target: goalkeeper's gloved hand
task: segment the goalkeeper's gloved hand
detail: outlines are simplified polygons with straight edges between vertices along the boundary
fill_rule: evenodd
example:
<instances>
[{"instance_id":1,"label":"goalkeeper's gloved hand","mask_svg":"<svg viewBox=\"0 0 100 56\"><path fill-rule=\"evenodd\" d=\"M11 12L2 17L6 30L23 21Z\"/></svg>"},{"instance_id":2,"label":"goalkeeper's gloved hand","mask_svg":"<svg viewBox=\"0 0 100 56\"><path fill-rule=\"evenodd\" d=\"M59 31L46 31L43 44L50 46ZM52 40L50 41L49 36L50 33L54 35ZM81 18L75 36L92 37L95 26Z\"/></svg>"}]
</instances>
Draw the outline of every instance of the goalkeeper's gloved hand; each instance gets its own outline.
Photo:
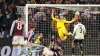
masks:
<instances>
[{"instance_id":1,"label":"goalkeeper's gloved hand","mask_svg":"<svg viewBox=\"0 0 100 56\"><path fill-rule=\"evenodd\" d=\"M79 16L80 14L78 11L74 14L77 15Z\"/></svg>"},{"instance_id":2,"label":"goalkeeper's gloved hand","mask_svg":"<svg viewBox=\"0 0 100 56\"><path fill-rule=\"evenodd\" d=\"M52 12L53 14L55 10L52 8Z\"/></svg>"}]
</instances>

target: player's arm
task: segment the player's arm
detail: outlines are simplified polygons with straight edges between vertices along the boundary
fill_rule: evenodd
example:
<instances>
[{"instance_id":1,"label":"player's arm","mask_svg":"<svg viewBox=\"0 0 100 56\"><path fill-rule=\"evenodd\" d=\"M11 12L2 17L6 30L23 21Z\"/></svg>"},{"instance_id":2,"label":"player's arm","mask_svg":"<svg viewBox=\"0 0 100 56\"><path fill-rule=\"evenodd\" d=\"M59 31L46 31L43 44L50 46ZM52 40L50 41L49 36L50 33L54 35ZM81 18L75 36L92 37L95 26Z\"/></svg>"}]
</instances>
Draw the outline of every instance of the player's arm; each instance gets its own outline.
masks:
<instances>
[{"instance_id":1,"label":"player's arm","mask_svg":"<svg viewBox=\"0 0 100 56\"><path fill-rule=\"evenodd\" d=\"M70 21L66 21L63 23L72 23L77 20L80 14L79 12L76 12L74 18Z\"/></svg>"},{"instance_id":2,"label":"player's arm","mask_svg":"<svg viewBox=\"0 0 100 56\"><path fill-rule=\"evenodd\" d=\"M23 31L24 33L24 37L27 37L26 30L26 25L24 21L24 27Z\"/></svg>"},{"instance_id":3,"label":"player's arm","mask_svg":"<svg viewBox=\"0 0 100 56\"><path fill-rule=\"evenodd\" d=\"M69 24L74 22L75 20L74 19L70 21L64 21L64 23L69 23Z\"/></svg>"},{"instance_id":4,"label":"player's arm","mask_svg":"<svg viewBox=\"0 0 100 56\"><path fill-rule=\"evenodd\" d=\"M34 34L34 32L31 32L28 38L31 38Z\"/></svg>"},{"instance_id":5,"label":"player's arm","mask_svg":"<svg viewBox=\"0 0 100 56\"><path fill-rule=\"evenodd\" d=\"M54 16L54 9L52 9L52 15L51 15L53 20L58 21L60 19L56 19Z\"/></svg>"},{"instance_id":6,"label":"player's arm","mask_svg":"<svg viewBox=\"0 0 100 56\"><path fill-rule=\"evenodd\" d=\"M10 31L10 35L11 37L14 29L15 23L15 21L13 21Z\"/></svg>"},{"instance_id":7,"label":"player's arm","mask_svg":"<svg viewBox=\"0 0 100 56\"><path fill-rule=\"evenodd\" d=\"M30 32L30 33L27 39L29 42L30 38L34 35L34 32Z\"/></svg>"},{"instance_id":8,"label":"player's arm","mask_svg":"<svg viewBox=\"0 0 100 56\"><path fill-rule=\"evenodd\" d=\"M77 26L75 26L73 32L72 36L75 36L77 30Z\"/></svg>"},{"instance_id":9,"label":"player's arm","mask_svg":"<svg viewBox=\"0 0 100 56\"><path fill-rule=\"evenodd\" d=\"M84 29L83 33L85 36L86 32L86 29L84 25L83 31Z\"/></svg>"}]
</instances>

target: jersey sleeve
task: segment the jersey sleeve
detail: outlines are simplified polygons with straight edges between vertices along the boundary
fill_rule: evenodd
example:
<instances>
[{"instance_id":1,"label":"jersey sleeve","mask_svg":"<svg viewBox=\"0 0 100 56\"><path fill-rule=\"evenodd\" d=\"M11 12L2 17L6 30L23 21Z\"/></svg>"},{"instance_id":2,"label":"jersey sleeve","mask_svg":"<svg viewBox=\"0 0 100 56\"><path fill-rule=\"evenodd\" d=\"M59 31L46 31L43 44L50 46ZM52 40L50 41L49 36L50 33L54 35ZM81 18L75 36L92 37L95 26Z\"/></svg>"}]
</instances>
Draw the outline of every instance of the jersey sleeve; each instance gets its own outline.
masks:
<instances>
[{"instance_id":1,"label":"jersey sleeve","mask_svg":"<svg viewBox=\"0 0 100 56\"><path fill-rule=\"evenodd\" d=\"M73 19L70 21L64 21L64 23L72 23L78 19L78 16L75 15Z\"/></svg>"},{"instance_id":2,"label":"jersey sleeve","mask_svg":"<svg viewBox=\"0 0 100 56\"><path fill-rule=\"evenodd\" d=\"M73 32L72 36L75 36L77 28L77 26L75 26Z\"/></svg>"},{"instance_id":3,"label":"jersey sleeve","mask_svg":"<svg viewBox=\"0 0 100 56\"><path fill-rule=\"evenodd\" d=\"M28 38L32 37L34 34L34 32L31 32Z\"/></svg>"},{"instance_id":4,"label":"jersey sleeve","mask_svg":"<svg viewBox=\"0 0 100 56\"><path fill-rule=\"evenodd\" d=\"M83 29L84 30L83 33L85 36L86 30L85 25Z\"/></svg>"},{"instance_id":5,"label":"jersey sleeve","mask_svg":"<svg viewBox=\"0 0 100 56\"><path fill-rule=\"evenodd\" d=\"M15 21L13 21L10 31L10 35L11 37L14 30L15 22Z\"/></svg>"},{"instance_id":6,"label":"jersey sleeve","mask_svg":"<svg viewBox=\"0 0 100 56\"><path fill-rule=\"evenodd\" d=\"M59 19L54 18L54 14L52 12L52 19L56 21L59 21Z\"/></svg>"},{"instance_id":7,"label":"jersey sleeve","mask_svg":"<svg viewBox=\"0 0 100 56\"><path fill-rule=\"evenodd\" d=\"M69 23L69 24L74 22L74 20L68 21L64 20L64 23Z\"/></svg>"},{"instance_id":8,"label":"jersey sleeve","mask_svg":"<svg viewBox=\"0 0 100 56\"><path fill-rule=\"evenodd\" d=\"M34 34L34 32L30 32L29 36L28 37L28 42L30 39Z\"/></svg>"},{"instance_id":9,"label":"jersey sleeve","mask_svg":"<svg viewBox=\"0 0 100 56\"><path fill-rule=\"evenodd\" d=\"M27 36L26 31L26 25L24 21L24 27L23 31L24 33L24 37L26 37Z\"/></svg>"}]
</instances>

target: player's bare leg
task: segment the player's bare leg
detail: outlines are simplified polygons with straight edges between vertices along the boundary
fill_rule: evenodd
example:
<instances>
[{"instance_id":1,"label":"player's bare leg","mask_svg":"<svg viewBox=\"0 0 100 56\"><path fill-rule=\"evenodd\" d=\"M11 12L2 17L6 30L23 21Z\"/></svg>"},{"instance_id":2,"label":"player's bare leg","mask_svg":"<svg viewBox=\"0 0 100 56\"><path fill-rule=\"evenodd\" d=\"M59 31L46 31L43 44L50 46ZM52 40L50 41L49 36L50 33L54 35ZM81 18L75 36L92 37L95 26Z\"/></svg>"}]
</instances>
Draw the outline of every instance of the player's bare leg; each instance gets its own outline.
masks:
<instances>
[{"instance_id":1,"label":"player's bare leg","mask_svg":"<svg viewBox=\"0 0 100 56\"><path fill-rule=\"evenodd\" d=\"M74 50L75 46L75 44L76 43L72 42L72 56L75 56Z\"/></svg>"}]
</instances>

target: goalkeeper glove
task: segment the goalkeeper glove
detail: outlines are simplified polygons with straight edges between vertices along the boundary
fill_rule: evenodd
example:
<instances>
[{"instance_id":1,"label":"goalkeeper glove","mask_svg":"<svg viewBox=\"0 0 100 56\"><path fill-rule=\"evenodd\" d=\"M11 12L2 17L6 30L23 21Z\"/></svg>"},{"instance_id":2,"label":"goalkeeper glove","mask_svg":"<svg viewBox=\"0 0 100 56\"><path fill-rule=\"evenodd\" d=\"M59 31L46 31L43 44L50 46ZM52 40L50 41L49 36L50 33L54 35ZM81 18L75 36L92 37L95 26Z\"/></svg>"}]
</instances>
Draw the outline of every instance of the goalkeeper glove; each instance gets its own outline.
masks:
<instances>
[{"instance_id":1,"label":"goalkeeper glove","mask_svg":"<svg viewBox=\"0 0 100 56\"><path fill-rule=\"evenodd\" d=\"M78 11L74 14L77 15L79 16L80 14Z\"/></svg>"},{"instance_id":2,"label":"goalkeeper glove","mask_svg":"<svg viewBox=\"0 0 100 56\"><path fill-rule=\"evenodd\" d=\"M54 11L56 10L52 9L52 13L54 13Z\"/></svg>"}]
</instances>

